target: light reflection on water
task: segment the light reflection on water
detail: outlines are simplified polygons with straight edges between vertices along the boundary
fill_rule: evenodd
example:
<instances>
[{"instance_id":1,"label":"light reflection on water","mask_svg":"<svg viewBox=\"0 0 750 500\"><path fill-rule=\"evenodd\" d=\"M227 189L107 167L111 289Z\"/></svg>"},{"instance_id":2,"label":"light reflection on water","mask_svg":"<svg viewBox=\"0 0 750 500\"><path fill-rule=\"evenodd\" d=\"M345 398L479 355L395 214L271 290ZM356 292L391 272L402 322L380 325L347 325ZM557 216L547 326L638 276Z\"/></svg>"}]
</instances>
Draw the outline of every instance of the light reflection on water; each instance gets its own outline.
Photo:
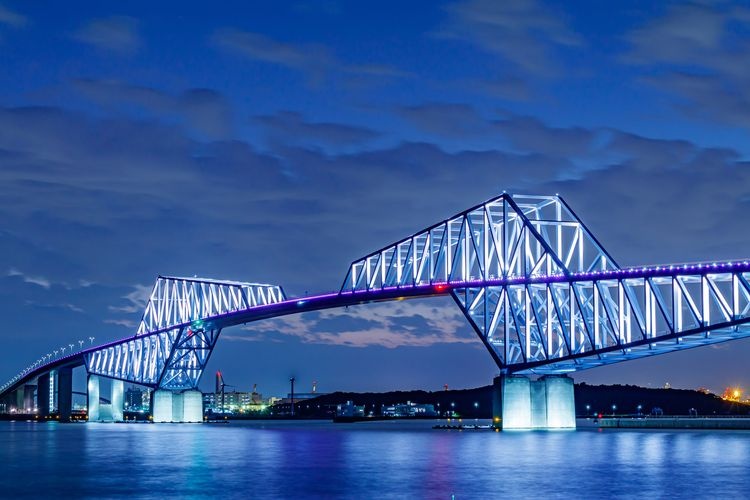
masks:
<instances>
[{"instance_id":1,"label":"light reflection on water","mask_svg":"<svg viewBox=\"0 0 750 500\"><path fill-rule=\"evenodd\" d=\"M715 498L744 496L750 489L750 432L580 430L576 432L535 432L443 431L431 429L432 421L341 424L322 422L236 422L225 425L69 424L0 423L0 497L149 497L154 498L203 496L273 498L451 498L558 498Z\"/></svg>"}]
</instances>

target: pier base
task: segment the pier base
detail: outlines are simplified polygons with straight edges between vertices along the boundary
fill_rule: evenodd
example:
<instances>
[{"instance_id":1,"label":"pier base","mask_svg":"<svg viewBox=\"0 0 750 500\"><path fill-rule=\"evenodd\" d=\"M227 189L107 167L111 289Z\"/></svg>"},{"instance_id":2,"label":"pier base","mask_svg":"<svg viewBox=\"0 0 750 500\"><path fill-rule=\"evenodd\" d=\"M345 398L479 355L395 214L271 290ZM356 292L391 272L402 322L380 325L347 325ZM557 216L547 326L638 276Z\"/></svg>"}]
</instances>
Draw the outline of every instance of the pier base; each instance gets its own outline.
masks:
<instances>
[{"instance_id":1,"label":"pier base","mask_svg":"<svg viewBox=\"0 0 750 500\"><path fill-rule=\"evenodd\" d=\"M172 422L173 412L173 395L172 391L164 390L157 390L153 392L152 413L153 422Z\"/></svg>"},{"instance_id":2,"label":"pier base","mask_svg":"<svg viewBox=\"0 0 750 500\"><path fill-rule=\"evenodd\" d=\"M180 393L167 390L158 390L153 393L152 417L154 422L202 422L203 418L202 395L198 390L190 390Z\"/></svg>"},{"instance_id":3,"label":"pier base","mask_svg":"<svg viewBox=\"0 0 750 500\"><path fill-rule=\"evenodd\" d=\"M88 375L87 392L87 409L88 421L92 422L100 420L100 381L98 375Z\"/></svg>"},{"instance_id":4,"label":"pier base","mask_svg":"<svg viewBox=\"0 0 750 500\"><path fill-rule=\"evenodd\" d=\"M35 394L37 390L37 386L35 385L27 384L23 386L23 413L29 414L33 413L36 407Z\"/></svg>"},{"instance_id":5,"label":"pier base","mask_svg":"<svg viewBox=\"0 0 750 500\"><path fill-rule=\"evenodd\" d=\"M60 422L70 422L72 410L72 367L62 367L57 370L58 386L57 404Z\"/></svg>"},{"instance_id":6,"label":"pier base","mask_svg":"<svg viewBox=\"0 0 750 500\"><path fill-rule=\"evenodd\" d=\"M203 422L203 397L201 392L196 390L189 390L191 391L186 391L182 394L183 398L183 422Z\"/></svg>"},{"instance_id":7,"label":"pier base","mask_svg":"<svg viewBox=\"0 0 750 500\"><path fill-rule=\"evenodd\" d=\"M124 382L120 380L111 380L110 404L101 404L101 396L100 377L96 375L89 375L87 386L87 394L88 400L87 404L88 422L120 422L124 421L124 399L123 395L124 391Z\"/></svg>"},{"instance_id":8,"label":"pier base","mask_svg":"<svg viewBox=\"0 0 750 500\"><path fill-rule=\"evenodd\" d=\"M40 375L37 380L37 408L39 417L43 419L50 415L50 373L45 373L47 374Z\"/></svg>"},{"instance_id":9,"label":"pier base","mask_svg":"<svg viewBox=\"0 0 750 500\"><path fill-rule=\"evenodd\" d=\"M573 381L569 376L546 376L534 381L524 376L502 375L494 379L493 406L493 421L495 426L505 430L527 430L576 429Z\"/></svg>"},{"instance_id":10,"label":"pier base","mask_svg":"<svg viewBox=\"0 0 750 500\"><path fill-rule=\"evenodd\" d=\"M124 421L124 415L123 411L124 407L124 382L120 380L112 380L111 385L111 395L110 399L111 403L111 413L112 421L116 422L120 422Z\"/></svg>"}]
</instances>

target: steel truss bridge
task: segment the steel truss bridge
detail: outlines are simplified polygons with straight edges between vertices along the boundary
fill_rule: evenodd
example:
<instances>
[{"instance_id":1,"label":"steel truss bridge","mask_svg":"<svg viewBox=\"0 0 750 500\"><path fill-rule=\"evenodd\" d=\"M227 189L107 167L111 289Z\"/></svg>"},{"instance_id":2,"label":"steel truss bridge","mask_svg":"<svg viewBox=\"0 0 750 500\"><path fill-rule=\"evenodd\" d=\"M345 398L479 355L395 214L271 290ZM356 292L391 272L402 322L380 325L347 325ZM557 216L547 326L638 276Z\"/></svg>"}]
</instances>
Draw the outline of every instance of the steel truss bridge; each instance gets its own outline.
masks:
<instances>
[{"instance_id":1,"label":"steel truss bridge","mask_svg":"<svg viewBox=\"0 0 750 500\"><path fill-rule=\"evenodd\" d=\"M0 398L58 368L84 365L88 373L159 389L177 391L195 389L223 328L285 315L372 302L421 297L451 296L504 374L562 374L627 360L746 337L750 335L750 262L742 261L621 268L560 196L524 196L503 194L352 262L338 293L291 298L277 285L176 277L158 277L135 335L58 358L43 357L0 388Z\"/></svg>"}]
</instances>

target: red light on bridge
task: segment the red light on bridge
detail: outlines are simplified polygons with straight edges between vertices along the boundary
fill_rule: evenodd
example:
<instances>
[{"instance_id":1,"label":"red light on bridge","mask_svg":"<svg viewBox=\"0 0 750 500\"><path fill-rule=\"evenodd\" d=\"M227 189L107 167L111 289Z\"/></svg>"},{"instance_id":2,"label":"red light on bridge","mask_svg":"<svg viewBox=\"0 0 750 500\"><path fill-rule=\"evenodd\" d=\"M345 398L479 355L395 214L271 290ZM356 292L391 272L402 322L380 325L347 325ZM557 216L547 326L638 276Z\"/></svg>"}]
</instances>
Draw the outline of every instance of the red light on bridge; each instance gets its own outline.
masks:
<instances>
[{"instance_id":1,"label":"red light on bridge","mask_svg":"<svg viewBox=\"0 0 750 500\"><path fill-rule=\"evenodd\" d=\"M442 292L448 289L448 286L445 284L438 284L434 286L434 289L438 292Z\"/></svg>"}]
</instances>

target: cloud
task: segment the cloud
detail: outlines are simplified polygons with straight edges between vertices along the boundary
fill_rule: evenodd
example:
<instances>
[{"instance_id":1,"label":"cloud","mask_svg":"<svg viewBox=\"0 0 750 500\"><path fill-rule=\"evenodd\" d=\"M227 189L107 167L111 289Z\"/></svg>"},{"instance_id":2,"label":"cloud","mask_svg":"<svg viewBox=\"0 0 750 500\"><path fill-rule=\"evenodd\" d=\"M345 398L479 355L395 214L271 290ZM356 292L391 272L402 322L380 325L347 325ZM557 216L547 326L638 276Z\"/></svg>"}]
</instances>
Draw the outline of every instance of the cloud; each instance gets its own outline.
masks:
<instances>
[{"instance_id":1,"label":"cloud","mask_svg":"<svg viewBox=\"0 0 750 500\"><path fill-rule=\"evenodd\" d=\"M327 48L318 44L312 44L301 46L297 46L276 41L262 34L228 29L224 29L215 34L214 41L220 47L237 53L254 60L280 65L292 69L305 72L316 73L326 70L336 64L335 59Z\"/></svg>"},{"instance_id":2,"label":"cloud","mask_svg":"<svg viewBox=\"0 0 750 500\"><path fill-rule=\"evenodd\" d=\"M735 151L700 147L688 141L665 141L604 128L555 127L533 118L506 113L486 117L468 108L456 113L487 132L487 148L446 150L432 142L407 142L343 151L322 151L302 145L273 145L266 154L244 141L202 142L171 124L127 117L101 118L55 108L0 108L0 150L5 151L0 178L0 212L5 232L15 238L0 237L0 258L9 259L25 247L36 256L28 265L47 274L43 263L65 262L64 268L76 270L65 282L76 283L81 275L94 282L150 282L156 274L223 276L285 285L289 294L337 289L351 261L501 192L562 193L621 262L654 263L724 256L735 259L750 242L750 229L739 215L747 209L746 168ZM142 312L149 287L145 288L140 302L121 302L122 291L113 292L108 305L135 318ZM471 123L457 132L474 143ZM718 221L732 220L733 230ZM300 118L291 125L308 124Z\"/></svg>"},{"instance_id":3,"label":"cloud","mask_svg":"<svg viewBox=\"0 0 750 500\"><path fill-rule=\"evenodd\" d=\"M81 42L89 44L101 50L122 54L131 54L137 51L142 45L142 41L138 32L138 21L132 17L122 16L112 17L92 20L74 34L74 38Z\"/></svg>"},{"instance_id":4,"label":"cloud","mask_svg":"<svg viewBox=\"0 0 750 500\"><path fill-rule=\"evenodd\" d=\"M396 114L410 122L419 129L445 137L457 138L471 136L476 136L487 133L491 125L470 105L458 103L439 103L433 102L419 105L399 107L395 110Z\"/></svg>"},{"instance_id":5,"label":"cloud","mask_svg":"<svg viewBox=\"0 0 750 500\"><path fill-rule=\"evenodd\" d=\"M361 144L379 137L379 133L369 128L337 123L325 122L313 122L305 121L301 114L290 111L281 111L276 114L256 117L256 121L263 126L266 134L272 141L284 144L309 144L331 146L352 146Z\"/></svg>"},{"instance_id":6,"label":"cloud","mask_svg":"<svg viewBox=\"0 0 750 500\"><path fill-rule=\"evenodd\" d=\"M437 344L468 343L476 342L474 335L459 309L451 303L437 305L437 300L414 300L407 302L376 303L363 306L349 307L345 311L325 310L312 317L306 314L284 317L251 324L242 328L250 334L224 336L225 339L240 341L276 340L294 336L305 343L358 347L379 346L388 348L409 347L429 347Z\"/></svg>"},{"instance_id":7,"label":"cloud","mask_svg":"<svg viewBox=\"0 0 750 500\"><path fill-rule=\"evenodd\" d=\"M133 290L120 298L125 299L127 304L123 306L109 306L108 309L113 312L136 313L142 313L145 309L151 294L154 285L145 285L137 284L133 286Z\"/></svg>"},{"instance_id":8,"label":"cloud","mask_svg":"<svg viewBox=\"0 0 750 500\"><path fill-rule=\"evenodd\" d=\"M471 105L459 103L440 103L432 102L418 105L396 108L395 113L423 131L441 137L454 139L469 138L475 140L483 138L487 139L487 143L497 145L499 139L507 144L513 152L541 155L558 158L567 163L590 154L601 135L605 134L604 129L585 129L581 127L570 127L566 128L552 127L533 117L515 114L498 110L493 117L484 117Z\"/></svg>"},{"instance_id":9,"label":"cloud","mask_svg":"<svg viewBox=\"0 0 750 500\"><path fill-rule=\"evenodd\" d=\"M19 277L26 283L33 284L41 287L46 289L50 289L52 285L51 281L45 277L39 276L34 276L28 275L16 269L10 268L6 274L6 276L11 277Z\"/></svg>"},{"instance_id":10,"label":"cloud","mask_svg":"<svg viewBox=\"0 0 750 500\"><path fill-rule=\"evenodd\" d=\"M342 73L357 77L365 76L387 78L397 78L409 76L410 74L388 65L371 62L348 64L338 59L326 46L319 44L294 44L277 41L263 34L226 28L216 32L212 39L216 46L230 53L237 54L254 61L277 65L305 74L312 85L319 85L333 73Z\"/></svg>"},{"instance_id":11,"label":"cloud","mask_svg":"<svg viewBox=\"0 0 750 500\"><path fill-rule=\"evenodd\" d=\"M136 329L137 325L136 321L131 320L119 319L105 319L104 322L106 324L110 324L124 327L130 329Z\"/></svg>"},{"instance_id":12,"label":"cloud","mask_svg":"<svg viewBox=\"0 0 750 500\"><path fill-rule=\"evenodd\" d=\"M78 306L74 304L68 303L42 303L30 300L26 300L25 303L28 306L47 309L55 309L60 310L60 309L77 313L83 313L86 311Z\"/></svg>"},{"instance_id":13,"label":"cloud","mask_svg":"<svg viewBox=\"0 0 750 500\"><path fill-rule=\"evenodd\" d=\"M750 49L750 9L723 2L678 4L669 6L662 16L658 17L635 29L625 36L631 48L622 58L624 62L644 68L647 72L641 80L659 89L671 98L678 109L691 118L718 122L748 128L750 124L750 67L747 63L747 54Z\"/></svg>"},{"instance_id":14,"label":"cloud","mask_svg":"<svg viewBox=\"0 0 750 500\"><path fill-rule=\"evenodd\" d=\"M499 2L491 0L470 0L447 5L446 10L449 20L437 33L439 37L466 41L490 53L500 56L504 62L527 75L542 76L553 76L557 71L552 54L556 49L575 47L582 44L582 39L567 26L562 15L549 6L535 0L510 0Z\"/></svg>"},{"instance_id":15,"label":"cloud","mask_svg":"<svg viewBox=\"0 0 750 500\"><path fill-rule=\"evenodd\" d=\"M0 25L4 24L11 27L16 28L21 28L27 24L27 18L22 15L10 10L2 5L0 5Z\"/></svg>"},{"instance_id":16,"label":"cloud","mask_svg":"<svg viewBox=\"0 0 750 500\"><path fill-rule=\"evenodd\" d=\"M601 134L601 130L587 129L580 127L552 127L533 117L520 115L508 114L503 118L493 121L493 129L503 137L507 139L515 150L523 152L538 152L549 156L570 159L583 157L592 151L596 137Z\"/></svg>"},{"instance_id":17,"label":"cloud","mask_svg":"<svg viewBox=\"0 0 750 500\"><path fill-rule=\"evenodd\" d=\"M204 135L210 139L220 139L229 138L232 134L232 119L230 107L223 95L213 90L199 88L189 89L177 96L149 87L128 84L120 81L108 80L79 79L74 82L74 88L90 99L112 110L123 112L132 111L133 105L150 112L159 117L177 117L192 130Z\"/></svg>"},{"instance_id":18,"label":"cloud","mask_svg":"<svg viewBox=\"0 0 750 500\"><path fill-rule=\"evenodd\" d=\"M528 83L518 77L508 76L504 78L485 80L471 80L463 82L465 86L474 91L477 91L492 97L515 101L526 101L530 99L531 95L531 91Z\"/></svg>"}]
</instances>

